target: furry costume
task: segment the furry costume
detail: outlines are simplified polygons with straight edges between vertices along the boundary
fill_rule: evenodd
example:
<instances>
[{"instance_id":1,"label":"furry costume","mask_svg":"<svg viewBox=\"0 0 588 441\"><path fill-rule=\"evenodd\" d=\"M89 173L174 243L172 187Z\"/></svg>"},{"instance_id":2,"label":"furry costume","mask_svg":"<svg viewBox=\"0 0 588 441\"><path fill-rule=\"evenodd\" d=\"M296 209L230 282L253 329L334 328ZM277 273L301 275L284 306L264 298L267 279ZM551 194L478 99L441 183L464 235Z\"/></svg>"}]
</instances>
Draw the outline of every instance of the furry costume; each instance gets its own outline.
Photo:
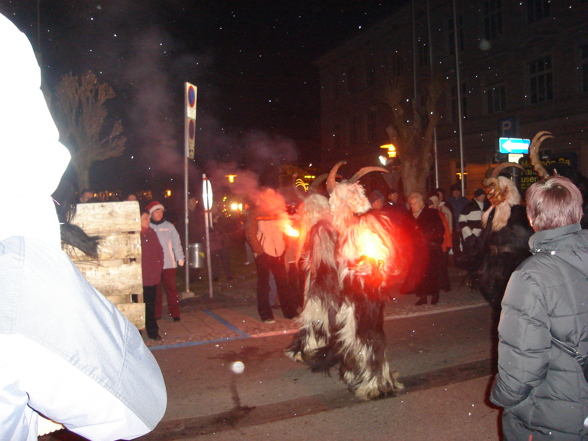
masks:
<instances>
[{"instance_id":1,"label":"furry costume","mask_svg":"<svg viewBox=\"0 0 588 441\"><path fill-rule=\"evenodd\" d=\"M483 215L482 220L484 227L481 237L484 248L484 256L480 266L475 273L476 278L475 286L492 306L499 307L511 274L521 262L530 255L528 241L533 232L527 219L525 206L520 205L521 197L514 183L509 179L503 176L486 179L484 183L488 198L492 205ZM507 166L515 166L507 162L497 167L492 174L496 175Z\"/></svg>"},{"instance_id":2,"label":"furry costume","mask_svg":"<svg viewBox=\"0 0 588 441\"><path fill-rule=\"evenodd\" d=\"M310 228L305 252L306 263L305 307L300 318L301 328L286 352L291 358L308 363L313 371L327 372L338 364L340 377L360 399L372 399L398 391L403 387L397 380L397 372L390 369L385 355L385 337L383 329L383 313L387 290L392 280L401 273L400 264L400 251L393 240L395 228L387 217L380 212L371 210L363 188L357 181L363 174L373 170L387 171L379 168L364 168L348 181L335 183L335 174L342 162L336 165L330 173L328 182L330 217L322 210L320 216L313 211L302 218L321 219ZM305 211L312 205L312 200L315 195L305 202Z\"/></svg>"},{"instance_id":3,"label":"furry costume","mask_svg":"<svg viewBox=\"0 0 588 441\"><path fill-rule=\"evenodd\" d=\"M292 343L286 350L286 355L295 360L304 362L310 365L312 370L318 370L323 355L326 351L325 347L330 347L335 333L335 316L341 305L335 257L335 245L337 238L337 234L330 221L327 198L320 195L312 195L305 202L302 208L302 233L301 237L303 266L302 270L305 275L304 298L305 296L304 308L298 320L300 328Z\"/></svg>"}]
</instances>

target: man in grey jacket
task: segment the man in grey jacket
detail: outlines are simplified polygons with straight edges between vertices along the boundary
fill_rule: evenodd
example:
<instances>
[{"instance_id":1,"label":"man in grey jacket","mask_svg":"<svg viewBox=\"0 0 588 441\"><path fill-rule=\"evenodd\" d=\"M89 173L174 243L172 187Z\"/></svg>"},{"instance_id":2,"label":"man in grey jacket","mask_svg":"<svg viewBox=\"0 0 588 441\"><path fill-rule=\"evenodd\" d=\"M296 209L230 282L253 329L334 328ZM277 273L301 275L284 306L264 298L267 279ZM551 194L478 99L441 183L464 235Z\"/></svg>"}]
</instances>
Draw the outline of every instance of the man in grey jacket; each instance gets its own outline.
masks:
<instances>
[{"instance_id":1,"label":"man in grey jacket","mask_svg":"<svg viewBox=\"0 0 588 441\"><path fill-rule=\"evenodd\" d=\"M588 354L588 231L582 230L579 223L582 217L582 196L572 182L562 177L553 177L532 185L526 193L528 218L535 233L529 240L532 256L523 262L511 276L502 303L502 312L499 327L499 352L498 371L490 398L493 403L504 408L503 429L506 441L523 440L588 440L588 386L579 362L553 344L552 336L568 344L582 354Z\"/></svg>"}]
</instances>

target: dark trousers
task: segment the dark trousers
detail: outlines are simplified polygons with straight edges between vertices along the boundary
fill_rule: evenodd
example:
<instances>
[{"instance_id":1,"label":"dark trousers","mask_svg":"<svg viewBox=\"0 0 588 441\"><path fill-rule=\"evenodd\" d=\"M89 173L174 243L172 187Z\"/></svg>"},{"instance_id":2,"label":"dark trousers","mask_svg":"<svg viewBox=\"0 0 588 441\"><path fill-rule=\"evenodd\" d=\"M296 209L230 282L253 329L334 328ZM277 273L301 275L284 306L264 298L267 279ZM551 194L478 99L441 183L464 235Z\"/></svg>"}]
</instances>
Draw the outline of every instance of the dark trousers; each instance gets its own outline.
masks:
<instances>
[{"instance_id":1,"label":"dark trousers","mask_svg":"<svg viewBox=\"0 0 588 441\"><path fill-rule=\"evenodd\" d=\"M258 312L262 320L266 320L273 319L273 314L269 299L270 287L269 278L270 280L270 273L273 274L276 284L277 293L283 314L285 318L292 318L297 315L297 311L293 301L288 294L288 287L286 270L283 256L277 257L271 256L265 253L261 253L255 258L257 273L257 294Z\"/></svg>"},{"instance_id":2,"label":"dark trousers","mask_svg":"<svg viewBox=\"0 0 588 441\"><path fill-rule=\"evenodd\" d=\"M304 281L299 270L298 265L294 262L290 262L288 266L288 281L289 295L293 302L295 306L304 307L304 298L303 291Z\"/></svg>"},{"instance_id":3,"label":"dark trousers","mask_svg":"<svg viewBox=\"0 0 588 441\"><path fill-rule=\"evenodd\" d=\"M157 287L157 296L155 314L156 319L161 319L162 315L162 298L161 285L163 284L166 293L169 312L173 318L180 318L179 297L176 286L176 268L171 268L169 269L163 269L162 274L162 282Z\"/></svg>"},{"instance_id":4,"label":"dark trousers","mask_svg":"<svg viewBox=\"0 0 588 441\"><path fill-rule=\"evenodd\" d=\"M155 316L156 303L157 295L157 284L152 286L143 286L143 291L145 306L145 324L146 330L148 337L153 338L157 335L159 330Z\"/></svg>"},{"instance_id":5,"label":"dark trousers","mask_svg":"<svg viewBox=\"0 0 588 441\"><path fill-rule=\"evenodd\" d=\"M227 253L224 249L220 249L216 251L211 251L211 258L213 278L215 281L220 277L221 267L226 277L229 281L232 277L229 258Z\"/></svg>"}]
</instances>

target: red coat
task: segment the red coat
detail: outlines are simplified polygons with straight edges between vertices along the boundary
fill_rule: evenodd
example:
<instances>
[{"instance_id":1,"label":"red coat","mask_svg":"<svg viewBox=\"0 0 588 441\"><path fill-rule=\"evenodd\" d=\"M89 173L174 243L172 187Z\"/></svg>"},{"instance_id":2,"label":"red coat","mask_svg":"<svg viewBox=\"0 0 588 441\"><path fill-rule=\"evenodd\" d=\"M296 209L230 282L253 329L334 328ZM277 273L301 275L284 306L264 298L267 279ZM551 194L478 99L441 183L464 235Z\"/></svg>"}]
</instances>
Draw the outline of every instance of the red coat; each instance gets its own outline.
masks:
<instances>
[{"instance_id":1,"label":"red coat","mask_svg":"<svg viewBox=\"0 0 588 441\"><path fill-rule=\"evenodd\" d=\"M142 263L143 286L151 286L159 284L161 280L161 274L163 269L164 259L164 252L156 232L152 228L148 228L141 231Z\"/></svg>"}]
</instances>

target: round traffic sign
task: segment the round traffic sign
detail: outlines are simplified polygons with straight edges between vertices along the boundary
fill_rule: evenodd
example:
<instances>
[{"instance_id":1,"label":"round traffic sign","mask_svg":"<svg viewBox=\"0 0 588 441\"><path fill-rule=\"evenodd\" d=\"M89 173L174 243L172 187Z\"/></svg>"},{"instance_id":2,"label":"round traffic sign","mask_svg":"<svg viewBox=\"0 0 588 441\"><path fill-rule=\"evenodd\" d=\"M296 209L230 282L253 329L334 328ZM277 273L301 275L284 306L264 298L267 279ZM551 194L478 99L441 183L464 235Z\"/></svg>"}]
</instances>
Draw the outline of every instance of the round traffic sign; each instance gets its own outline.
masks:
<instances>
[{"instance_id":1,"label":"round traffic sign","mask_svg":"<svg viewBox=\"0 0 588 441\"><path fill-rule=\"evenodd\" d=\"M188 89L188 103L190 107L194 107L195 103L195 91L193 86L190 86Z\"/></svg>"}]
</instances>

